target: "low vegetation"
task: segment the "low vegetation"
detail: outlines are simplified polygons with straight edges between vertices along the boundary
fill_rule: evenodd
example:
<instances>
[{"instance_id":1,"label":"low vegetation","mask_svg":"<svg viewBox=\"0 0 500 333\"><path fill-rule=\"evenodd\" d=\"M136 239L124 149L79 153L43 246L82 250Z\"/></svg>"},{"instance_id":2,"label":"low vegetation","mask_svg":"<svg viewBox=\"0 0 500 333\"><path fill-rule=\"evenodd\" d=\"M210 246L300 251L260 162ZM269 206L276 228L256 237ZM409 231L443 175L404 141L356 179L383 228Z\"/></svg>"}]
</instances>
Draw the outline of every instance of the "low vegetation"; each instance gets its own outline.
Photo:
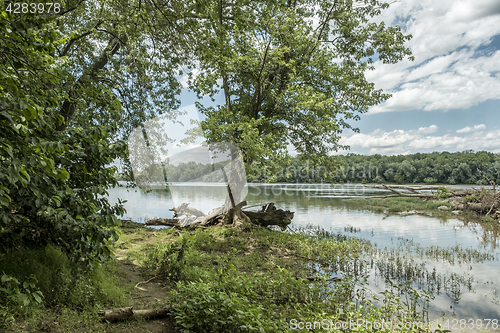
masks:
<instances>
[{"instance_id":1,"label":"low vegetation","mask_svg":"<svg viewBox=\"0 0 500 333\"><path fill-rule=\"evenodd\" d=\"M119 282L119 274L116 263L112 261L105 265L89 270L79 264L72 262L65 253L51 245L34 250L18 250L0 257L1 276L0 289L0 327L7 328L13 332L31 332L56 322L61 331L69 330L78 331L97 319L97 310L103 307L113 307L127 304L126 289Z\"/></svg>"},{"instance_id":2,"label":"low vegetation","mask_svg":"<svg viewBox=\"0 0 500 333\"><path fill-rule=\"evenodd\" d=\"M299 330L305 332L319 332L323 328L344 324L361 319L368 321L423 321L427 319L428 295L421 291L412 289L411 285L397 282L380 295L371 295L364 282L364 261L360 258L364 252L370 252L371 245L366 241L314 228L291 232L282 232L256 226L243 232L230 228L214 227L187 232L180 232L171 228L158 230L140 227L122 230L122 236L114 247L121 260L112 262L89 273L76 272L79 268L60 251L50 247L27 253L19 253L1 257L2 267L12 267L4 273L2 288L9 284L21 297L10 294L1 298L2 326L13 332L34 332L48 322L59 322L59 326L50 326L53 332L116 331L116 324L102 325L97 310L128 305L130 286L119 280L120 272L140 264L143 280L162 284L167 296L161 302L176 305L167 321L178 332L284 332L316 322L316 328ZM371 331L360 326L360 332ZM152 282L140 285L145 288ZM30 279L39 275L42 279ZM399 300L402 296L406 304ZM136 321L137 326L144 325Z\"/></svg>"}]
</instances>

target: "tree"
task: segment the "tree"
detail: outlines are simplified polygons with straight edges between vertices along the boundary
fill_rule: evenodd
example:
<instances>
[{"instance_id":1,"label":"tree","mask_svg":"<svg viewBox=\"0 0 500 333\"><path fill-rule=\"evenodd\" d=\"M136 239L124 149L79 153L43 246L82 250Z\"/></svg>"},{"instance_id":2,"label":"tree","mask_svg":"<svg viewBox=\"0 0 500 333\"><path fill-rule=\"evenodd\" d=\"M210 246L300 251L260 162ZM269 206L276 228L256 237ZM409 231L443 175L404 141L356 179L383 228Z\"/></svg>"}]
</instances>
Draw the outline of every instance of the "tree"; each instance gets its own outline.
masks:
<instances>
[{"instance_id":1,"label":"tree","mask_svg":"<svg viewBox=\"0 0 500 333\"><path fill-rule=\"evenodd\" d=\"M0 233L5 250L20 245L52 243L61 247L74 259L89 262L106 260L111 254L109 243L118 236L114 229L119 223L116 216L124 212L121 204L111 206L105 197L107 189L116 183L113 175L117 169L110 164L117 158L127 159L126 145L123 140L131 130L146 120L167 111L172 119L177 113L179 85L176 78L180 63L189 59L189 29L192 25L190 18L185 16L196 4L186 7L184 1L162 1L108 0L101 2L69 1L63 5L60 12L47 15L21 15L2 12L1 58L2 108L2 148L1 163L8 173L0 179L1 216Z\"/></svg>"},{"instance_id":2,"label":"tree","mask_svg":"<svg viewBox=\"0 0 500 333\"><path fill-rule=\"evenodd\" d=\"M125 156L125 146L120 142L111 143L105 126L89 128L72 127L63 132L56 129L64 122L59 112L59 97L64 95L64 82L67 78L67 59L55 57L54 53L65 41L51 17L8 14L2 9L0 13L0 103L1 107L0 120L0 164L3 171L0 175L0 235L2 250L6 251L19 246L37 246L49 243L60 247L73 259L90 264L105 260L111 255L110 240L118 238L114 227L119 224L116 216L124 213L121 203L112 206L102 196L115 182L113 175L115 168L107 167L115 158Z\"/></svg>"},{"instance_id":3,"label":"tree","mask_svg":"<svg viewBox=\"0 0 500 333\"><path fill-rule=\"evenodd\" d=\"M345 147L339 144L340 134L345 129L354 129L348 121L359 119L359 114L390 97L365 79L364 73L371 68L375 55L385 63L394 63L412 54L403 44L412 36L402 34L399 27L387 27L383 22L377 24L370 20L388 5L377 1L263 1L259 3L239 0L230 1L222 0L211 3L207 13L209 18L203 22L199 34L201 41L195 50L199 57L198 74L191 82L191 87L200 95L223 93L225 104L217 107L208 107L198 104L198 110L208 117L201 123L207 142L233 142L242 148L244 159L248 167L252 162L274 170L289 159L288 146L292 145L301 156L326 166L332 166L332 160L327 158L328 153Z\"/></svg>"}]
</instances>

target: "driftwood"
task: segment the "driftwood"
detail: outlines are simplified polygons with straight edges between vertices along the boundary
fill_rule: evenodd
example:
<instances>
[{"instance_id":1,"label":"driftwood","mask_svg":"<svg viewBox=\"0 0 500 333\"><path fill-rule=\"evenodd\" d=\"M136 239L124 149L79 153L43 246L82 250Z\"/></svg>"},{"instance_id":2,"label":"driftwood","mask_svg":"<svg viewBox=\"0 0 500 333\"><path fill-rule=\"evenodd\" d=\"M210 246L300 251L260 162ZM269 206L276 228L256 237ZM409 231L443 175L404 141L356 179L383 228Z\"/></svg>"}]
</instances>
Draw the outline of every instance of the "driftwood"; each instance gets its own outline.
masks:
<instances>
[{"instance_id":1,"label":"driftwood","mask_svg":"<svg viewBox=\"0 0 500 333\"><path fill-rule=\"evenodd\" d=\"M145 319L163 317L168 315L173 306L163 307L164 308L155 309L135 310L131 307L122 308L99 311L99 313L102 317L102 320L109 321L116 321L123 320L131 318L143 318Z\"/></svg>"},{"instance_id":2,"label":"driftwood","mask_svg":"<svg viewBox=\"0 0 500 333\"><path fill-rule=\"evenodd\" d=\"M389 190L395 194L375 196L366 197L369 198L379 198L402 197L413 197L430 198L435 195L432 193L421 193L417 191L422 190L438 190L438 187L434 186L430 186L415 188L407 186L399 185L392 185L390 186L382 184L381 185L369 186L364 185L366 187ZM413 193L408 193L402 192L395 189L400 189L407 190Z\"/></svg>"},{"instance_id":3,"label":"driftwood","mask_svg":"<svg viewBox=\"0 0 500 333\"><path fill-rule=\"evenodd\" d=\"M453 189L447 188L450 197L444 199L443 201L452 203L452 208L454 209L474 211L483 214L500 217L500 200L498 192L495 189L496 184L492 181L493 190L487 194L483 194L480 190L475 188L469 189ZM395 194L365 197L368 199L373 198L407 197L416 197L429 199L434 198L435 193L421 193L420 190L438 190L439 186L431 186L413 187L401 185L383 185L365 186L366 187L389 190ZM474 201L466 200L465 196L477 194L478 196ZM403 192L400 190L405 190L409 192Z\"/></svg>"},{"instance_id":4,"label":"driftwood","mask_svg":"<svg viewBox=\"0 0 500 333\"><path fill-rule=\"evenodd\" d=\"M152 219L145 222L146 225L158 225L182 228L192 228L205 227L213 225L230 225L239 226L251 223L263 226L277 225L284 229L290 224L294 216L293 212L281 210L275 207L274 203L270 203L262 206L262 210L257 212L249 211L243 211L242 208L248 203L244 201L227 210L222 207L216 208L207 215L196 209L188 207L189 204L185 203L178 207L171 209L177 218L182 213L187 216L183 218L164 219L162 218Z\"/></svg>"},{"instance_id":5,"label":"driftwood","mask_svg":"<svg viewBox=\"0 0 500 333\"><path fill-rule=\"evenodd\" d=\"M274 203L270 203L266 208L259 212L245 211L244 214L248 216L253 223L263 226L277 225L284 229L290 224L294 216L294 212L279 210L274 206Z\"/></svg>"},{"instance_id":6,"label":"driftwood","mask_svg":"<svg viewBox=\"0 0 500 333\"><path fill-rule=\"evenodd\" d=\"M366 198L379 198L402 197L410 197L433 198L435 193L424 193L418 192L424 190L439 190L439 186L431 186L413 187L401 185L389 185L382 184L378 185L370 186L365 185L365 187L383 189L393 192L395 194L376 196L370 196ZM450 194L450 197L462 197L476 193L481 191L474 189L451 189L447 188ZM401 190L405 190L413 193L402 192Z\"/></svg>"},{"instance_id":7,"label":"driftwood","mask_svg":"<svg viewBox=\"0 0 500 333\"><path fill-rule=\"evenodd\" d=\"M194 208L188 207L190 203L184 203L179 206L180 207L169 209L174 212L174 218L184 215L188 217L193 216L200 217L205 215L204 213Z\"/></svg>"}]
</instances>

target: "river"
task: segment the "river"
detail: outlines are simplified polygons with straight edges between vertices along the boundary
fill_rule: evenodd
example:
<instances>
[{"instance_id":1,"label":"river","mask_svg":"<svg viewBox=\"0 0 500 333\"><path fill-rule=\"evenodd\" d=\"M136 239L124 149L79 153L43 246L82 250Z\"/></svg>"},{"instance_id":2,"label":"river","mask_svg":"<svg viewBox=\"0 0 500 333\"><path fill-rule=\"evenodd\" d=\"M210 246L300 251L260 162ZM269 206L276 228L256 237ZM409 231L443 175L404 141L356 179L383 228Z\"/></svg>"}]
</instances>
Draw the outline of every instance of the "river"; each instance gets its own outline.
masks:
<instances>
[{"instance_id":1,"label":"river","mask_svg":"<svg viewBox=\"0 0 500 333\"><path fill-rule=\"evenodd\" d=\"M474 220L462 221L450 214L438 217L417 215L402 216L395 214L375 213L364 208L362 204L349 202L348 198L379 194L380 190L370 189L360 185L338 185L332 188L329 184L247 184L247 201L249 206L274 202L278 208L295 212L291 228L318 227L336 233L364 238L381 251L370 254L375 263L367 270L369 287L374 294L386 288L385 278L397 279L407 277L410 270L414 285L433 292L433 300L429 308L429 317L433 320L444 315L448 318L467 319L500 319L500 295L499 226L485 228ZM135 188L117 187L109 190L110 202L117 202L118 198L128 201L124 205L127 211L123 218L138 222L153 218L172 218L172 213L169 209L185 202L205 213L223 204L227 194L225 184L186 183L171 187L170 193L164 190L153 190L148 192Z\"/></svg>"}]
</instances>

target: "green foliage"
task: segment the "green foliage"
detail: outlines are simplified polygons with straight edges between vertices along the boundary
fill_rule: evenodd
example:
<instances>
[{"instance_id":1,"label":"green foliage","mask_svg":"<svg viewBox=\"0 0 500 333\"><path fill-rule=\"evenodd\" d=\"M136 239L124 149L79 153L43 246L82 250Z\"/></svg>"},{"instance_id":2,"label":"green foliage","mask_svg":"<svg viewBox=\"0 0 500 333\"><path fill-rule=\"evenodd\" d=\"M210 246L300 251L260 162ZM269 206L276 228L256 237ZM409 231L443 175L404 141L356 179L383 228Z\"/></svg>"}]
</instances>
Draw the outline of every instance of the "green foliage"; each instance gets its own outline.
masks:
<instances>
[{"instance_id":1,"label":"green foliage","mask_svg":"<svg viewBox=\"0 0 500 333\"><path fill-rule=\"evenodd\" d=\"M434 198L437 199L442 199L447 198L451 196L451 194L448 188L444 186L440 186L436 192L435 194L434 192Z\"/></svg>"},{"instance_id":2,"label":"green foliage","mask_svg":"<svg viewBox=\"0 0 500 333\"><path fill-rule=\"evenodd\" d=\"M72 259L90 265L107 260L112 254L109 246L111 239L118 239L115 229L119 224L116 215L121 215L124 211L120 202L112 207L104 196L108 188L114 185L116 168L108 166L117 158L126 156L125 144L117 139L112 142L109 133L114 129L113 125L78 127L70 127L63 131L57 129L63 122L59 107L59 98L64 95L63 82L67 79L69 63L65 57L55 58L54 53L66 40L49 16L33 18L15 14L8 14L2 10L0 14L0 80L2 88L0 92L0 102L2 109L0 120L0 167L8 172L0 173L0 237L3 251L8 251L19 246L34 247L47 244L54 244L64 250ZM110 93L105 89L100 89L104 95Z\"/></svg>"},{"instance_id":3,"label":"green foliage","mask_svg":"<svg viewBox=\"0 0 500 333\"><path fill-rule=\"evenodd\" d=\"M185 283L179 282L172 294L172 301L177 302L181 305L173 309L177 327L182 333L199 332L221 333L226 332L283 332L285 327L284 322L277 322L266 313L272 313L272 309L266 308L261 304L251 302L247 297L248 293L246 289L245 280L241 281L236 280L234 276L222 276L220 280L213 283L206 283L202 281ZM238 289L231 287L227 284L238 284Z\"/></svg>"},{"instance_id":4,"label":"green foliage","mask_svg":"<svg viewBox=\"0 0 500 333\"><path fill-rule=\"evenodd\" d=\"M273 176L276 182L287 182L291 183L300 182L325 182L332 180L337 183L348 181L354 183L423 183L429 184L444 183L482 184L489 185L488 181L484 180L481 173L469 171L480 167L490 180L497 178L497 167L500 162L500 155L482 151L477 153L465 152L450 153L446 152L425 154L421 153L395 156L347 154L348 155L330 157L331 161L322 165L315 165L303 156L292 157L288 162L277 166L273 172L268 172L262 167L255 163L250 166L247 171L249 181L269 182Z\"/></svg>"},{"instance_id":5,"label":"green foliage","mask_svg":"<svg viewBox=\"0 0 500 333\"><path fill-rule=\"evenodd\" d=\"M345 129L354 129L349 122L355 120L371 106L380 103L389 97L365 79L365 71L371 70L375 55L387 63L395 63L407 57L412 58L410 50L403 45L411 36L402 34L400 27L388 27L383 23L375 23L371 18L381 14L381 8L386 5L378 1L371 1L359 6L352 2L335 2L319 0L286 2L263 1L255 8L245 1L209 3L202 13L213 19L200 22L198 33L199 39L195 46L198 57L197 76L191 80L191 87L201 96L207 94L212 97L222 91L225 98L225 104L214 107L207 107L197 103L197 109L207 117L201 124L207 142L234 142L243 149L245 162L255 163L257 168L268 168L272 178L277 168L289 161L288 144L293 145L296 151L305 156L315 165L335 166L334 160L327 158L329 152L343 148L339 143L340 133Z\"/></svg>"},{"instance_id":6,"label":"green foliage","mask_svg":"<svg viewBox=\"0 0 500 333\"><path fill-rule=\"evenodd\" d=\"M186 235L177 241L172 243L159 243L154 246L153 251L149 253L146 261L145 262L145 266L149 269L155 271L156 274L167 281L178 281L184 279L189 279L189 275L186 271L186 261L189 260L190 251L193 244L193 240L190 236Z\"/></svg>"},{"instance_id":7,"label":"green foliage","mask_svg":"<svg viewBox=\"0 0 500 333\"><path fill-rule=\"evenodd\" d=\"M470 202L476 203L480 202L486 197L490 196L492 192L492 191L488 189L482 188L481 191L479 191L465 197L465 201Z\"/></svg>"},{"instance_id":8,"label":"green foliage","mask_svg":"<svg viewBox=\"0 0 500 333\"><path fill-rule=\"evenodd\" d=\"M117 286L118 282L113 264L109 263L92 270L86 270L76 263L72 262L64 252L52 246L35 249L28 251L20 249L0 257L0 266L3 271L2 284L0 291L0 316L4 315L4 325L8 325L14 318L30 315L38 305L43 305L46 309L65 307L81 311L105 306L110 307L126 304L124 292Z\"/></svg>"},{"instance_id":9,"label":"green foliage","mask_svg":"<svg viewBox=\"0 0 500 333\"><path fill-rule=\"evenodd\" d=\"M427 177L423 179L424 183L429 184L437 183L437 179L432 177Z\"/></svg>"},{"instance_id":10,"label":"green foliage","mask_svg":"<svg viewBox=\"0 0 500 333\"><path fill-rule=\"evenodd\" d=\"M14 315L23 312L24 308L32 304L38 305L42 303L43 293L36 288L37 281L35 276L31 276L25 281L21 283L14 277L4 274L2 274L0 282L0 299L2 300L0 303L0 327L5 327L11 322L15 321Z\"/></svg>"},{"instance_id":11,"label":"green foliage","mask_svg":"<svg viewBox=\"0 0 500 333\"><path fill-rule=\"evenodd\" d=\"M290 234L259 228L242 233L229 230L215 228L196 231L192 237L193 242L185 265L195 267L196 273L190 274L173 285L171 295L166 302L178 304L173 310L177 328L181 332L287 332L295 329L293 319L305 322L317 322L326 319L334 323L360 320L378 322L390 320L394 322L425 321L430 300L429 293L412 287L411 282L393 282L388 289L377 295L373 294L362 281L364 276L355 273L357 267L362 270L362 261L358 254L370 248L367 243L351 237L333 235L323 230L308 229L308 234L299 231ZM334 271L343 275L341 281L332 283L327 280L329 276L317 273L322 269ZM256 246L265 240L270 245L267 249ZM360 325L358 332L371 332L369 328ZM245 242L233 243L234 238L247 240ZM185 235L176 240L173 244L182 242ZM228 250L227 244L235 244L233 250ZM316 258L313 263L301 258ZM389 328L380 332L390 332ZM306 278L313 276L314 280Z\"/></svg>"}]
</instances>

